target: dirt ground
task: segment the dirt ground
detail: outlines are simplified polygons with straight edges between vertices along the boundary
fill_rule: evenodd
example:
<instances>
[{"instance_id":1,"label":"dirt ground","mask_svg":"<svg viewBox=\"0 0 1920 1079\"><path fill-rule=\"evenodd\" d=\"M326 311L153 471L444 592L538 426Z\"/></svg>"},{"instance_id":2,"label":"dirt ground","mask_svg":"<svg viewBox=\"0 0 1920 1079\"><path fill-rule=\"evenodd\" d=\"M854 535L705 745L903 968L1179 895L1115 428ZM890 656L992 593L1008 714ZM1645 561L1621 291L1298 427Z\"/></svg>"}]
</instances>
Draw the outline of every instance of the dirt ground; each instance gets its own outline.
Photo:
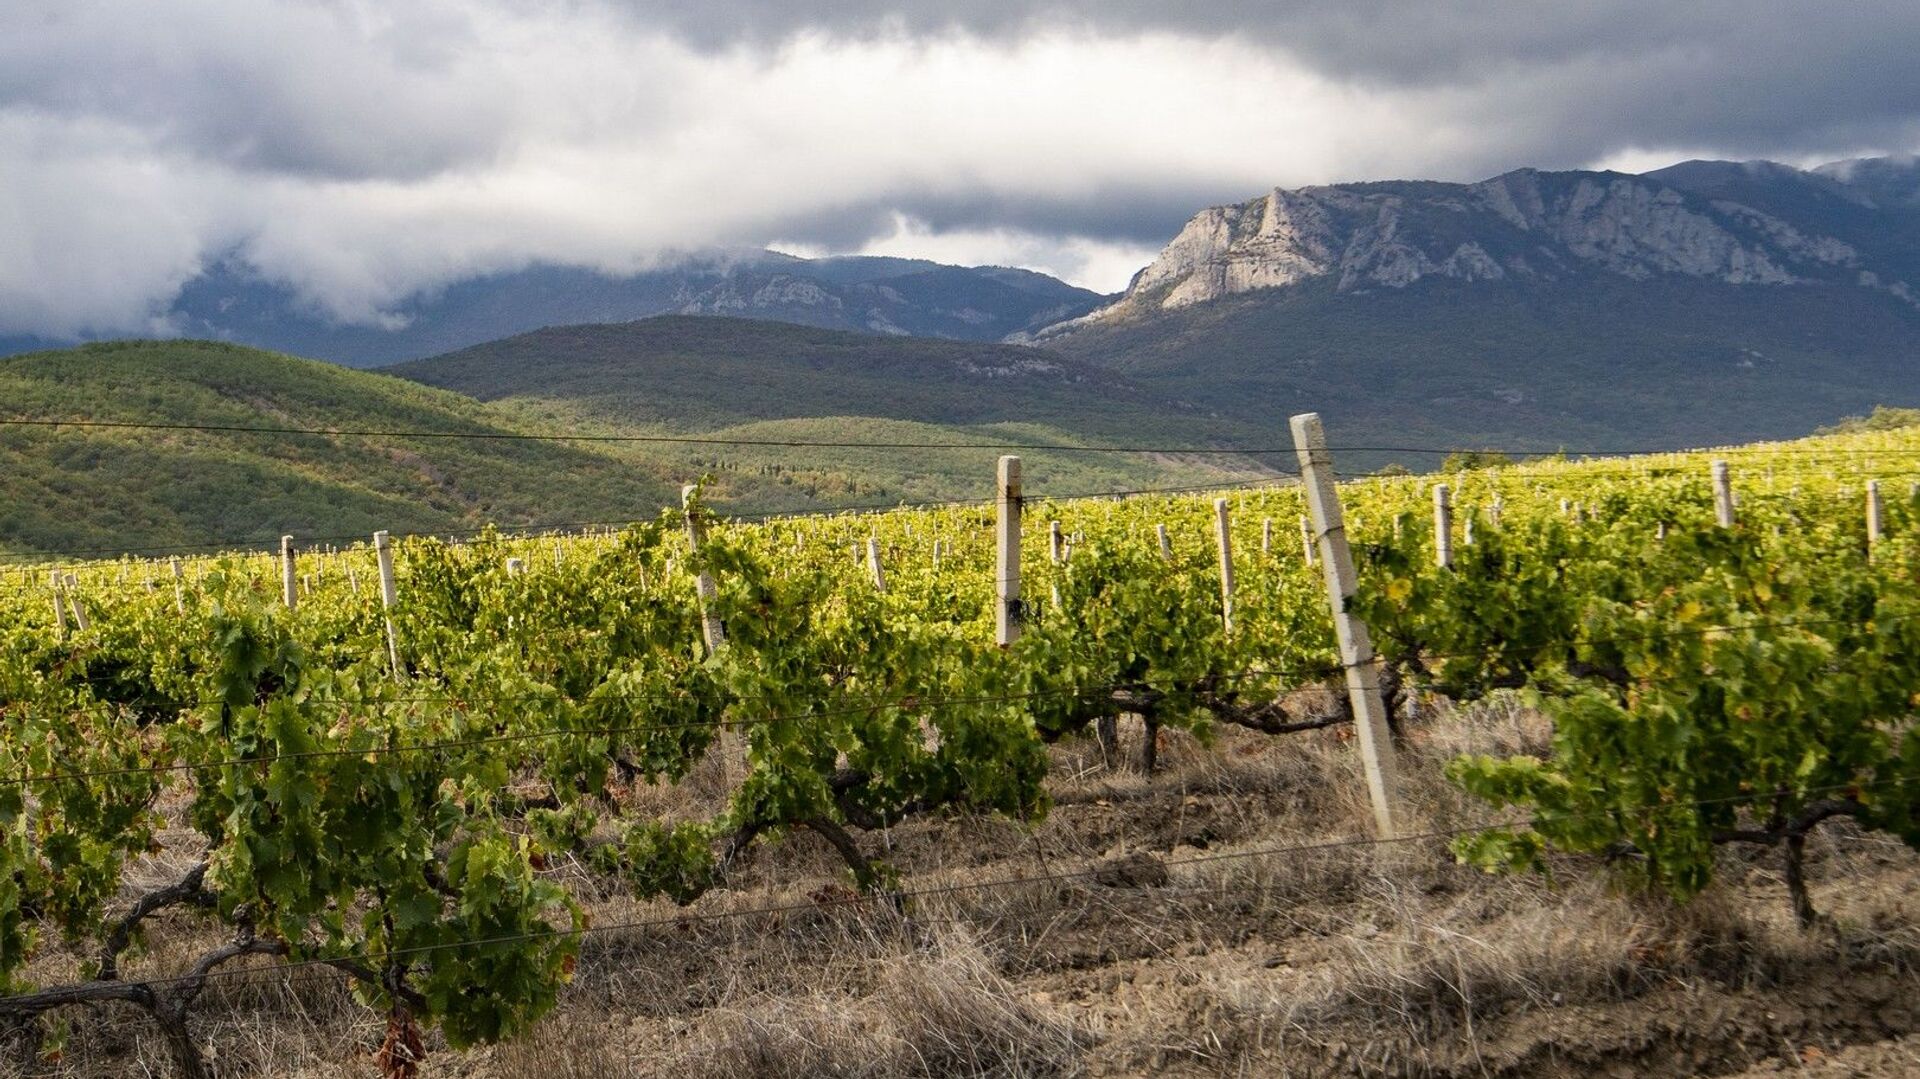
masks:
<instances>
[{"instance_id":1,"label":"dirt ground","mask_svg":"<svg viewBox=\"0 0 1920 1079\"><path fill-rule=\"evenodd\" d=\"M604 1076L1390 1076L1887 1076L1920 1074L1920 857L1891 839L1834 828L1809 845L1814 896L1828 922L1810 933L1795 928L1775 857L1729 851L1717 884L1689 906L1620 891L1597 862L1562 859L1549 877L1495 877L1453 864L1442 837L1370 845L1354 750L1337 731L1274 738L1224 731L1209 745L1163 733L1162 770L1151 778L1108 766L1087 743L1055 749L1054 810L1039 827L963 817L916 820L862 840L900 870L914 895L904 908L826 903L846 893L837 855L809 833L760 849L730 885L687 908L634 902L577 877L597 925L651 924L589 935L562 1005L523 1040L458 1053L429 1035L424 1077L580 1079ZM222 1076L371 1077L384 1022L354 1002L334 973L297 977L263 962L258 972L210 987L193 1027ZM1439 765L1457 752L1537 750L1545 735L1538 721L1511 704L1491 704L1419 726L1402 758L1413 833L1443 832L1487 819L1440 778ZM137 1011L74 1011L62 1060L0 1062L0 1075L162 1075L163 1046ZM164 972L210 938L182 914L167 922L129 976ZM712 781L643 795L669 810L718 794Z\"/></svg>"}]
</instances>

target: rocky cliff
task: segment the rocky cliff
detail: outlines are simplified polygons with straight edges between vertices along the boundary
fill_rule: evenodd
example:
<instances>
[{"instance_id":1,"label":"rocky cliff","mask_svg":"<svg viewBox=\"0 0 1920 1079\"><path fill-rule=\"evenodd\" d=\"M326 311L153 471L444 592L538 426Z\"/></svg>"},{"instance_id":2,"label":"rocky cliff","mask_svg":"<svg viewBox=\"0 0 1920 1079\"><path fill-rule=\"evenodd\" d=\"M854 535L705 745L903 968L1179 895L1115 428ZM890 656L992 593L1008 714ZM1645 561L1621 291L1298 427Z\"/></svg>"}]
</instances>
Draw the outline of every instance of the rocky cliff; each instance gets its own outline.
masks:
<instances>
[{"instance_id":1,"label":"rocky cliff","mask_svg":"<svg viewBox=\"0 0 1920 1079\"><path fill-rule=\"evenodd\" d=\"M1878 159L1807 172L1769 163L1693 162L1651 174L1518 170L1474 184L1387 181L1277 190L1248 202L1202 210L1133 281L1121 300L1043 333L1052 337L1090 325L1150 316L1260 290L1283 289L1315 279L1342 293L1404 288L1431 277L1461 281L1559 282L1599 273L1648 282L1668 275L1754 287L1830 284L1873 290L1920 309L1920 171L1909 161Z\"/></svg>"}]
</instances>

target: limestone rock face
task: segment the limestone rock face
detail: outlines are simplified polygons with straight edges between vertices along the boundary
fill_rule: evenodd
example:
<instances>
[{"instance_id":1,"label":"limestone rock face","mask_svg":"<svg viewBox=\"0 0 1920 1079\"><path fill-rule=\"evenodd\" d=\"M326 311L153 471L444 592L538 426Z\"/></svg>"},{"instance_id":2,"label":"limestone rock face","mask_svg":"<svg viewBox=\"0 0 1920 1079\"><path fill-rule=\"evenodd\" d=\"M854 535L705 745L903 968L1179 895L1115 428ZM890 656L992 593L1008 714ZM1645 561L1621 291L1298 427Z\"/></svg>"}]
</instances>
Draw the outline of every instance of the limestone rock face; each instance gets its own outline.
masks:
<instances>
[{"instance_id":1,"label":"limestone rock face","mask_svg":"<svg viewBox=\"0 0 1920 1079\"><path fill-rule=\"evenodd\" d=\"M776 273L763 282L749 283L731 278L700 292L683 294L676 314L739 314L780 307L844 309L844 303L814 280Z\"/></svg>"},{"instance_id":2,"label":"limestone rock face","mask_svg":"<svg viewBox=\"0 0 1920 1079\"><path fill-rule=\"evenodd\" d=\"M1264 199L1237 206L1211 208L1196 216L1131 285L1130 292L1169 287L1163 305L1171 308L1209 301L1223 295L1288 285L1327 272L1336 255L1334 223L1316 197L1277 189Z\"/></svg>"},{"instance_id":3,"label":"limestone rock face","mask_svg":"<svg viewBox=\"0 0 1920 1079\"><path fill-rule=\"evenodd\" d=\"M1875 289L1907 301L1917 275L1897 257L1891 266L1801 212L1801 201L1822 198L1856 216L1878 206L1868 194L1849 189L1832 177L1765 163L1702 162L1640 176L1602 172L1543 172L1526 168L1477 183L1390 182L1279 189L1245 203L1204 209L1140 272L1117 302L1044 332L1070 332L1076 325L1180 309L1243 294L1324 280L1340 293L1405 288L1430 277L1466 282L1565 280L1600 273L1648 282L1669 274L1742 286L1790 286L1827 283ZM1778 198L1753 199L1754 184L1764 195L1784 191ZM1884 188L1891 186L1882 170L1874 174Z\"/></svg>"}]
</instances>

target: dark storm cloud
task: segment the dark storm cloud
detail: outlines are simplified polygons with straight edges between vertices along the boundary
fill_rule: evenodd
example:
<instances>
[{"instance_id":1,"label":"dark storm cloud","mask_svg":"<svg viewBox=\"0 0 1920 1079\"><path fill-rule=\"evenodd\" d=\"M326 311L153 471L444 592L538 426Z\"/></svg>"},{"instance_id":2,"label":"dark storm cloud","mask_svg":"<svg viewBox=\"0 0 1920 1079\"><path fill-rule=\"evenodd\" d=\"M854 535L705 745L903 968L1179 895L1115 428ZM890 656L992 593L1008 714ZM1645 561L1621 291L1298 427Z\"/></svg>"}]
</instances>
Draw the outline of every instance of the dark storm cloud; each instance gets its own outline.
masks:
<instances>
[{"instance_id":1,"label":"dark storm cloud","mask_svg":"<svg viewBox=\"0 0 1920 1079\"><path fill-rule=\"evenodd\" d=\"M1784 0L1395 0L1205 0L1193 3L1140 0L705 0L693 3L616 0L635 20L668 28L710 48L747 42L765 46L811 30L852 36L970 34L1009 40L1057 27L1118 34L1158 31L1200 36L1239 36L1284 48L1324 74L1415 86L1473 81L1505 64L1557 64L1598 58L1626 60L1664 49L1685 49L1708 61L1765 60L1798 53L1844 51L1890 37L1909 44L1920 25L1920 6L1896 0L1817 4Z\"/></svg>"},{"instance_id":2,"label":"dark storm cloud","mask_svg":"<svg viewBox=\"0 0 1920 1079\"><path fill-rule=\"evenodd\" d=\"M1429 91L1456 97L1462 111L1489 125L1487 153L1441 164L1476 173L1547 158L1557 165L1589 161L1613 148L1636 145L1730 146L1789 156L1913 138L1920 99L1920 3L1904 0L1812 4L1790 0L1495 0L1210 0L1194 4L1141 0L718 0L702 3L624 2L632 19L672 29L702 47L775 46L802 34L823 33L853 38L966 34L1004 41L1058 28L1098 34L1162 33L1241 38L1278 51L1327 78L1362 86Z\"/></svg>"}]
</instances>

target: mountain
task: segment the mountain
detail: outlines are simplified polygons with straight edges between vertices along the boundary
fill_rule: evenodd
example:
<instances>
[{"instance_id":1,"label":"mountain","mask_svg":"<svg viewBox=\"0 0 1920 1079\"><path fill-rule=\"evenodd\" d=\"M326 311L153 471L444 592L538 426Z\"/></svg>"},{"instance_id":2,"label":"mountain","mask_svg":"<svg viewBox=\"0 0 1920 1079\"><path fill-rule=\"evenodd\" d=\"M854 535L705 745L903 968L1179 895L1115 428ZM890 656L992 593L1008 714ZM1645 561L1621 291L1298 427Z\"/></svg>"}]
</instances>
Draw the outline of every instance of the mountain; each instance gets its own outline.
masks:
<instances>
[{"instance_id":1,"label":"mountain","mask_svg":"<svg viewBox=\"0 0 1920 1079\"><path fill-rule=\"evenodd\" d=\"M1284 409L1319 407L1348 440L1403 446L1413 439L1453 445L1475 440L1542 448L1573 444L1655 447L1792 435L1879 402L1920 402L1920 174L1909 163L1879 160L1805 171L1771 163L1690 162L1648 174L1519 170L1471 185L1407 180L1291 189L1198 213L1112 304L1028 338L1208 406L1230 410L1252 397Z\"/></svg>"},{"instance_id":2,"label":"mountain","mask_svg":"<svg viewBox=\"0 0 1920 1079\"><path fill-rule=\"evenodd\" d=\"M1556 283L1605 274L1645 282L1674 277L1759 286L1842 284L1886 292L1920 311L1913 281L1920 278L1913 251L1920 238L1920 201L1883 203L1835 174L1809 173L1770 163L1689 162L1645 175L1518 170L1475 184L1375 182L1275 191L1240 205L1209 208L1193 218L1116 302L1054 332L1325 279L1341 294L1405 288L1423 280ZM1854 174L1880 175L1855 162Z\"/></svg>"},{"instance_id":3,"label":"mountain","mask_svg":"<svg viewBox=\"0 0 1920 1079\"><path fill-rule=\"evenodd\" d=\"M920 260L877 257L806 259L765 251L691 258L667 267L621 277L579 268L543 265L463 281L406 299L374 325L342 324L304 302L286 285L265 279L237 257L220 261L186 283L161 320L181 337L217 339L364 367L423 357L547 326L626 321L667 313L755 317L866 333L993 341L1085 313L1105 298L1038 273L1000 267L956 267ZM56 342L0 336L0 355L50 347Z\"/></svg>"},{"instance_id":4,"label":"mountain","mask_svg":"<svg viewBox=\"0 0 1920 1079\"><path fill-rule=\"evenodd\" d=\"M1844 184L1881 206L1920 207L1920 156L1910 154L1896 157L1858 159L1836 162L1819 167L1815 172Z\"/></svg>"}]
</instances>

